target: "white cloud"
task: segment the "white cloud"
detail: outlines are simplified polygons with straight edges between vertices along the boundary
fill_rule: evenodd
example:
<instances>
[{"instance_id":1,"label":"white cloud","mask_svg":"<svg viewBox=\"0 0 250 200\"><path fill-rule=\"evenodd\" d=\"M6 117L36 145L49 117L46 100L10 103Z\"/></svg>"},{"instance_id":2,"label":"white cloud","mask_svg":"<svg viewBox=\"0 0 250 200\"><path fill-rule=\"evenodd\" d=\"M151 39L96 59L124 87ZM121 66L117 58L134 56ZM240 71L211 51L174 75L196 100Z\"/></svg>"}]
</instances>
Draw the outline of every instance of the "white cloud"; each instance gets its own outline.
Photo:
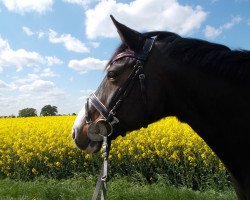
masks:
<instances>
[{"instance_id":1,"label":"white cloud","mask_svg":"<svg viewBox=\"0 0 250 200\"><path fill-rule=\"evenodd\" d=\"M4 50L9 50L10 48L10 46L7 40L2 39L0 35L0 52Z\"/></svg>"},{"instance_id":2,"label":"white cloud","mask_svg":"<svg viewBox=\"0 0 250 200\"><path fill-rule=\"evenodd\" d=\"M39 75L42 77L55 77L60 75L54 73L50 68L45 68L41 74Z\"/></svg>"},{"instance_id":3,"label":"white cloud","mask_svg":"<svg viewBox=\"0 0 250 200\"><path fill-rule=\"evenodd\" d=\"M34 81L39 79L39 76L36 74L28 74L27 77L23 78L17 78L19 77L15 78L15 82L20 84L31 83L29 82L34 82Z\"/></svg>"},{"instance_id":4,"label":"white cloud","mask_svg":"<svg viewBox=\"0 0 250 200\"><path fill-rule=\"evenodd\" d=\"M108 61L106 60L101 60L89 57L81 60L70 60L68 66L73 69L80 72L81 73L85 73L91 70L103 70Z\"/></svg>"},{"instance_id":5,"label":"white cloud","mask_svg":"<svg viewBox=\"0 0 250 200\"><path fill-rule=\"evenodd\" d=\"M84 43L83 43L79 40L73 37L69 34L63 34L59 36L58 37L58 33L55 31L50 29L49 34L49 41L52 43L59 43L63 44L63 45L67 50L80 53L88 53L89 51L89 50L85 45Z\"/></svg>"},{"instance_id":6,"label":"white cloud","mask_svg":"<svg viewBox=\"0 0 250 200\"><path fill-rule=\"evenodd\" d=\"M27 77L22 79L18 79L15 81L14 81L16 86L22 94L29 94L31 95L35 93L39 93L39 97L37 95L37 98L42 97L43 98L50 96L58 96L59 92L60 94L64 94L64 92L57 87L53 81L45 80L44 80L39 77L48 77L47 75L43 76L43 73L54 73L48 68L47 68L43 70L43 71L39 76L36 74L28 74L28 76Z\"/></svg>"},{"instance_id":7,"label":"white cloud","mask_svg":"<svg viewBox=\"0 0 250 200\"><path fill-rule=\"evenodd\" d=\"M36 35L39 39L43 37L43 36L46 34L42 31L33 32L29 27L23 26L22 29L24 33L28 36L31 36Z\"/></svg>"},{"instance_id":8,"label":"white cloud","mask_svg":"<svg viewBox=\"0 0 250 200\"><path fill-rule=\"evenodd\" d=\"M0 93L0 105L1 115L4 115L17 114L18 110L28 107L38 108L37 111L39 111L43 105L45 105L49 104L58 106L62 108L64 107L67 102L67 100L68 94L64 91L59 88L51 81L47 81L39 79L34 78L33 82L30 79L28 84L26 81L26 84L16 87L18 88L15 88L20 90L16 90L14 96L12 91L10 89L9 91L5 89L1 91L5 94ZM32 74L31 77L33 76Z\"/></svg>"},{"instance_id":9,"label":"white cloud","mask_svg":"<svg viewBox=\"0 0 250 200\"><path fill-rule=\"evenodd\" d=\"M36 101L37 105L44 105L52 103L58 103L59 100L64 100L67 95L64 91L57 87L54 82L40 79L38 79L28 84L23 85L19 87L19 91L20 91L22 95L27 94L28 94L33 97L34 100ZM28 103L30 104L30 100Z\"/></svg>"},{"instance_id":10,"label":"white cloud","mask_svg":"<svg viewBox=\"0 0 250 200\"><path fill-rule=\"evenodd\" d=\"M38 96L37 98L41 103L42 104L47 105L45 104L50 104L54 103L58 104L59 103L58 100L65 100L65 98L69 95L62 90L56 87L51 90L46 91L42 96ZM64 106L63 104L62 106Z\"/></svg>"},{"instance_id":11,"label":"white cloud","mask_svg":"<svg viewBox=\"0 0 250 200\"><path fill-rule=\"evenodd\" d=\"M234 0L235 3L239 3L248 2L250 0Z\"/></svg>"},{"instance_id":12,"label":"white cloud","mask_svg":"<svg viewBox=\"0 0 250 200\"><path fill-rule=\"evenodd\" d=\"M205 29L204 30L205 37L212 39L213 39L217 37L223 33L223 31L227 30L238 24L242 21L242 18L238 16L234 17L233 17L231 21L224 24L217 28L213 27L214 26L207 25Z\"/></svg>"},{"instance_id":13,"label":"white cloud","mask_svg":"<svg viewBox=\"0 0 250 200\"><path fill-rule=\"evenodd\" d=\"M3 67L7 67L12 66L16 67L16 70L19 71L23 69L23 67L30 67L37 66L41 63L43 62L43 57L36 52L33 52L27 51L23 49L14 50L10 49L7 49L0 52L0 65Z\"/></svg>"},{"instance_id":14,"label":"white cloud","mask_svg":"<svg viewBox=\"0 0 250 200\"><path fill-rule=\"evenodd\" d=\"M19 76L13 77L11 78L14 79L14 83L16 83L18 85L26 84L25 87L30 84L36 82L34 81L39 81L41 77L46 77L46 78L50 77L54 77L59 76L59 75L55 73L55 72L50 69L52 68L47 68L43 69L43 70L36 73L32 73L32 74L30 73L25 76L27 77L24 77L20 78Z\"/></svg>"},{"instance_id":15,"label":"white cloud","mask_svg":"<svg viewBox=\"0 0 250 200\"><path fill-rule=\"evenodd\" d=\"M39 39L43 37L45 34L43 31L40 31L36 32L36 33Z\"/></svg>"},{"instance_id":16,"label":"white cloud","mask_svg":"<svg viewBox=\"0 0 250 200\"><path fill-rule=\"evenodd\" d=\"M242 18L238 16L234 17L233 17L231 21L226 23L221 27L224 29L229 29L233 27L235 25L239 24L242 20Z\"/></svg>"},{"instance_id":17,"label":"white cloud","mask_svg":"<svg viewBox=\"0 0 250 200\"><path fill-rule=\"evenodd\" d=\"M86 100L90 95L90 94L95 92L95 90L91 89L85 89L87 90L82 90L80 91L81 95L79 99L80 100L83 102L87 101Z\"/></svg>"},{"instance_id":18,"label":"white cloud","mask_svg":"<svg viewBox=\"0 0 250 200\"><path fill-rule=\"evenodd\" d=\"M218 28L215 28L209 25L206 25L206 27L204 31L205 35L207 38L211 38L211 39L215 38L221 34L222 33L222 29Z\"/></svg>"},{"instance_id":19,"label":"white cloud","mask_svg":"<svg viewBox=\"0 0 250 200\"><path fill-rule=\"evenodd\" d=\"M125 24L130 27L140 31L159 30L171 31L176 32L183 35L189 34L196 30L200 28L201 23L206 19L207 13L203 10L201 6L192 7L187 5L182 5L176 0L158 0L157 3L153 0L135 0L129 3L119 3L114 0L101 0L101 2L92 9L88 9L86 12L86 32L87 36L91 39L95 38L99 36L106 37L116 37L117 34L109 16L111 14L121 22Z\"/></svg>"},{"instance_id":20,"label":"white cloud","mask_svg":"<svg viewBox=\"0 0 250 200\"><path fill-rule=\"evenodd\" d=\"M11 83L9 84L1 80L0 81L0 91L3 90L12 90L16 89L16 85L13 83Z\"/></svg>"},{"instance_id":21,"label":"white cloud","mask_svg":"<svg viewBox=\"0 0 250 200\"><path fill-rule=\"evenodd\" d=\"M43 65L50 66L53 64L59 64L63 63L58 58L50 56L45 57L36 52L32 51L28 51L24 49L21 49L13 50L10 46L7 40L2 39L0 35L0 63L1 69L0 67L0 72L3 71L4 66L5 67L15 67L17 71L21 70L25 67L38 67L39 65Z\"/></svg>"},{"instance_id":22,"label":"white cloud","mask_svg":"<svg viewBox=\"0 0 250 200\"><path fill-rule=\"evenodd\" d=\"M30 29L30 28L23 26L22 28L23 32L29 36L35 35L34 34Z\"/></svg>"},{"instance_id":23,"label":"white cloud","mask_svg":"<svg viewBox=\"0 0 250 200\"><path fill-rule=\"evenodd\" d=\"M15 12L21 14L32 12L36 12L40 14L44 13L47 11L51 10L54 2L53 0L2 0L2 2L9 11Z\"/></svg>"},{"instance_id":24,"label":"white cloud","mask_svg":"<svg viewBox=\"0 0 250 200\"><path fill-rule=\"evenodd\" d=\"M36 80L30 84L23 85L19 87L19 90L23 92L31 92L29 91L38 92L49 91L55 88L55 84L51 81L46 81L42 80L38 79L40 80Z\"/></svg>"},{"instance_id":25,"label":"white cloud","mask_svg":"<svg viewBox=\"0 0 250 200\"><path fill-rule=\"evenodd\" d=\"M63 0L64 2L74 4L81 5L85 5L89 4L91 0Z\"/></svg>"},{"instance_id":26,"label":"white cloud","mask_svg":"<svg viewBox=\"0 0 250 200\"><path fill-rule=\"evenodd\" d=\"M18 95L20 96L7 95L1 96L0 94L0 105L1 115L7 115L14 114L14 113L17 114L16 112L21 109L30 106L26 106L31 104L28 104L24 107L18 107L26 100L31 98L27 95ZM13 114L13 110L15 110L15 111Z\"/></svg>"},{"instance_id":27,"label":"white cloud","mask_svg":"<svg viewBox=\"0 0 250 200\"><path fill-rule=\"evenodd\" d=\"M46 56L45 58L47 62L47 65L50 66L63 64L63 61L62 61L58 58L54 56Z\"/></svg>"},{"instance_id":28,"label":"white cloud","mask_svg":"<svg viewBox=\"0 0 250 200\"><path fill-rule=\"evenodd\" d=\"M90 45L94 48L98 48L100 45L100 43L98 42L90 42Z\"/></svg>"},{"instance_id":29,"label":"white cloud","mask_svg":"<svg viewBox=\"0 0 250 200\"><path fill-rule=\"evenodd\" d=\"M49 42L56 44L62 44L67 50L79 53L89 53L90 51L88 47L82 42L76 38L72 36L70 35L72 34L64 34L58 35L58 33L50 28L49 33L45 33L44 31L39 31L35 32L33 31L29 28L24 26L22 29L28 36L37 36L39 39L45 36L48 36ZM99 43L95 42L90 42L89 44L95 48L99 47Z\"/></svg>"}]
</instances>

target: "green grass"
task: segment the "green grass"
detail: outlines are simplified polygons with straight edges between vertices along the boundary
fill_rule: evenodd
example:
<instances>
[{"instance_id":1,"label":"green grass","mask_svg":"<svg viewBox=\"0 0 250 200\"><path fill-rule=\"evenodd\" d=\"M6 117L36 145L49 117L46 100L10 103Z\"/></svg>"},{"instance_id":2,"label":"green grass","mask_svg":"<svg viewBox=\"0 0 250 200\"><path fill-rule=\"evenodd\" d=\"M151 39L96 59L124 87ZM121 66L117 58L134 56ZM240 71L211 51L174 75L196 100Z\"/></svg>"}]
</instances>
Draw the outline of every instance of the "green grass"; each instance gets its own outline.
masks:
<instances>
[{"instance_id":1,"label":"green grass","mask_svg":"<svg viewBox=\"0 0 250 200\"><path fill-rule=\"evenodd\" d=\"M0 199L3 200L9 199L32 200L69 200L82 199L86 200L91 199L94 190L96 179L95 177L88 177L78 176L74 178L64 180L60 180L44 178L37 178L36 180L27 182L8 179L4 179L0 180ZM212 190L203 192L195 191L185 188L177 188L169 186L160 181L157 183L151 185L126 178L113 178L108 184L108 189L107 198L111 200L136 200L140 199L147 200L233 200L237 199L233 190L221 191L221 192Z\"/></svg>"}]
</instances>

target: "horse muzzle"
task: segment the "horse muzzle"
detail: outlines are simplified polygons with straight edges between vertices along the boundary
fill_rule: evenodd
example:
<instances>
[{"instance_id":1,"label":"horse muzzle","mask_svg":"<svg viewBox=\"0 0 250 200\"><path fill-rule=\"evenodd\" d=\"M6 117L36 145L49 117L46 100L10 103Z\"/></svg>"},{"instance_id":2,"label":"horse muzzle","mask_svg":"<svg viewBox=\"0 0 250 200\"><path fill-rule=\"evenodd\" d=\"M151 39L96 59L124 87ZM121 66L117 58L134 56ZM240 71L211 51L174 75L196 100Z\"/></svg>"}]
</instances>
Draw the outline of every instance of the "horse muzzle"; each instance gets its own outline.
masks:
<instances>
[{"instance_id":1,"label":"horse muzzle","mask_svg":"<svg viewBox=\"0 0 250 200\"><path fill-rule=\"evenodd\" d=\"M77 117L74 123L73 128L72 135L74 140L76 144L80 149L85 150L86 153L92 153L96 152L101 149L100 148L101 145L104 138L104 137L108 137L112 135L113 131L113 125L118 123L119 121L114 115L114 110L110 110L110 111L106 108L96 96L93 92L87 100L85 104L85 107L82 108ZM93 105L103 118L98 118L94 121L93 122L89 114L89 102Z\"/></svg>"},{"instance_id":2,"label":"horse muzzle","mask_svg":"<svg viewBox=\"0 0 250 200\"><path fill-rule=\"evenodd\" d=\"M72 128L72 137L77 147L85 151L86 153L91 154L96 152L100 150L102 143L103 142L93 141L88 137L88 129L89 125L86 122L85 114L85 110L83 107L77 116L77 118L76 118Z\"/></svg>"}]
</instances>

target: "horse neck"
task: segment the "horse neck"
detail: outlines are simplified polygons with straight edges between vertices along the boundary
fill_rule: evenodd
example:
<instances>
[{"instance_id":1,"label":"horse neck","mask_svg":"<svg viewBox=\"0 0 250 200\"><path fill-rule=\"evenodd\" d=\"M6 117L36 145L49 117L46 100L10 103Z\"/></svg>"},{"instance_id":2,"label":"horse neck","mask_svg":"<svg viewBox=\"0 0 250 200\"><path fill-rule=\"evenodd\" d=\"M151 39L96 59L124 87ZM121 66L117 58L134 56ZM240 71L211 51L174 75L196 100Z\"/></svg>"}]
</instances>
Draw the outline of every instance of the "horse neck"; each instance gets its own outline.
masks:
<instances>
[{"instance_id":1,"label":"horse neck","mask_svg":"<svg viewBox=\"0 0 250 200\"><path fill-rule=\"evenodd\" d=\"M190 125L193 129L210 147L219 157L229 170L235 179L235 183L242 186L241 184L247 180L250 180L250 165L249 167L250 160L249 156L250 130L248 123L250 120L249 110L250 112L250 89L249 83L245 85L239 84L233 84L219 78L186 68L180 68L175 71L166 73L166 92L168 96L168 103L172 109L171 115L175 116L181 121ZM250 185L245 185L246 187L250 187Z\"/></svg>"},{"instance_id":2,"label":"horse neck","mask_svg":"<svg viewBox=\"0 0 250 200\"><path fill-rule=\"evenodd\" d=\"M166 92L168 96L172 110L171 115L175 115L181 121L188 123L208 144L215 152L225 159L231 159L225 157L228 155L220 155L232 151L238 151L231 148L239 134L245 134L242 132L250 133L250 129L248 125L243 123L243 122L248 120L250 105L247 103L250 102L249 88L248 86L244 87L242 85L232 84L218 77L213 77L212 75L204 73L198 70L183 67L175 68L175 71L168 70L166 73Z\"/></svg>"}]
</instances>

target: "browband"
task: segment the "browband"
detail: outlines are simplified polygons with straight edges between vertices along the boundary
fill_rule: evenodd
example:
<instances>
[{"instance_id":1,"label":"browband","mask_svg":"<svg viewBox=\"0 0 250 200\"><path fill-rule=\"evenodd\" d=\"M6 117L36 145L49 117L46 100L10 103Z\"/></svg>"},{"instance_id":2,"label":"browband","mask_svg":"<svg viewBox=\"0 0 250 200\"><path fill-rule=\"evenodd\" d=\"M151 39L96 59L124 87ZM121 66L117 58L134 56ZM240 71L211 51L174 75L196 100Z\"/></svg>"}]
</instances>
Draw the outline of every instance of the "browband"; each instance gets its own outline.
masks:
<instances>
[{"instance_id":1,"label":"browband","mask_svg":"<svg viewBox=\"0 0 250 200\"><path fill-rule=\"evenodd\" d=\"M144 44L142 51L138 53L131 50L127 50L116 55L114 59L111 62L111 64L116 61L120 59L121 58L125 57L129 57L134 58L138 60L146 61L149 53L151 50L153 45L156 38L157 37L153 37L151 38L147 38Z\"/></svg>"},{"instance_id":2,"label":"browband","mask_svg":"<svg viewBox=\"0 0 250 200\"><path fill-rule=\"evenodd\" d=\"M124 51L126 52L122 52L116 55L114 59L111 61L111 64L120 59L120 58L127 57L135 58L135 54L134 51L128 50Z\"/></svg>"}]
</instances>

